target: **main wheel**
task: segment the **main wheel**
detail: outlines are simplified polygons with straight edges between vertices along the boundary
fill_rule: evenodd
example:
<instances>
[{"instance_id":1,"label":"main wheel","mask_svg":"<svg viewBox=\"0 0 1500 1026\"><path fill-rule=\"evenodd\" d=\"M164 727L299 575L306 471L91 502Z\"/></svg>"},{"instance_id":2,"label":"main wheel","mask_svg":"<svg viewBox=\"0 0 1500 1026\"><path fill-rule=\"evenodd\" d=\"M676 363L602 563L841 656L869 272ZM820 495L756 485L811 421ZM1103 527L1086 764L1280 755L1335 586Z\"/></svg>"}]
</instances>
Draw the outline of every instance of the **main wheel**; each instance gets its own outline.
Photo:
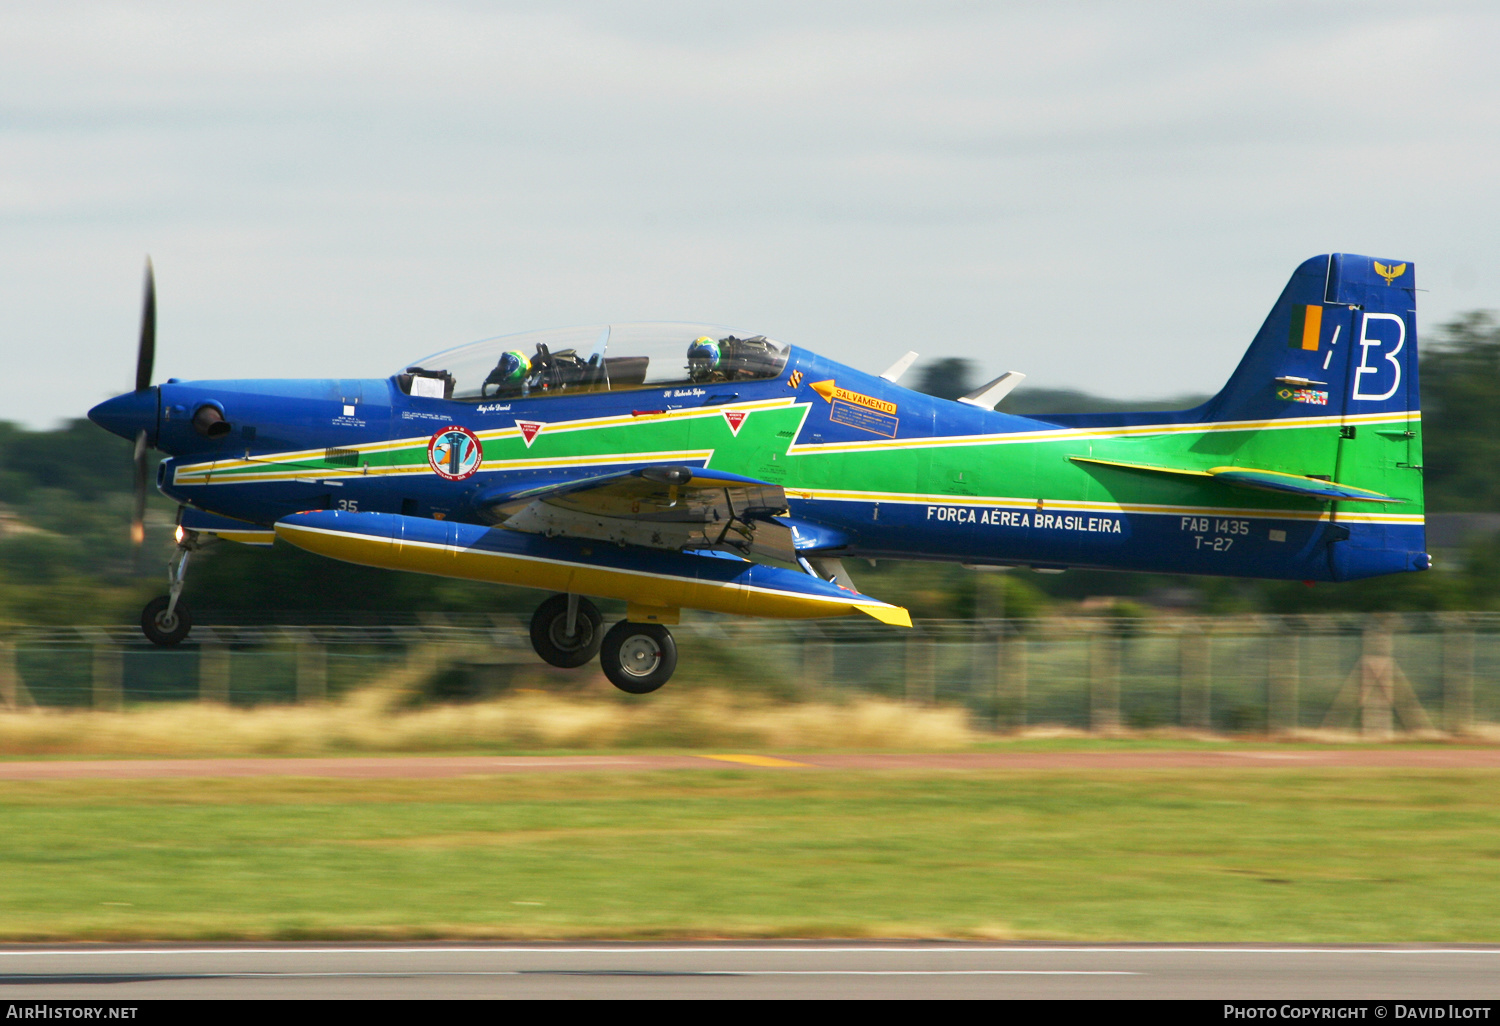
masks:
<instances>
[{"instance_id":1,"label":"main wheel","mask_svg":"<svg viewBox=\"0 0 1500 1026\"><path fill-rule=\"evenodd\" d=\"M677 659L675 642L666 627L656 624L621 621L604 636L600 657L604 673L615 686L629 694L645 694L656 690L668 681L675 670Z\"/></svg>"},{"instance_id":2,"label":"main wheel","mask_svg":"<svg viewBox=\"0 0 1500 1026\"><path fill-rule=\"evenodd\" d=\"M164 595L151 600L143 609L140 622L143 633L154 645L165 647L176 645L186 638L192 626L191 616L186 606L179 600L171 615L166 614L170 602L169 597Z\"/></svg>"},{"instance_id":3,"label":"main wheel","mask_svg":"<svg viewBox=\"0 0 1500 1026\"><path fill-rule=\"evenodd\" d=\"M541 603L533 616L530 627L530 637L535 651L547 663L562 668L573 668L585 665L598 653L603 636L602 616L592 602L579 596L573 635L567 635L567 618L568 596L560 593Z\"/></svg>"}]
</instances>

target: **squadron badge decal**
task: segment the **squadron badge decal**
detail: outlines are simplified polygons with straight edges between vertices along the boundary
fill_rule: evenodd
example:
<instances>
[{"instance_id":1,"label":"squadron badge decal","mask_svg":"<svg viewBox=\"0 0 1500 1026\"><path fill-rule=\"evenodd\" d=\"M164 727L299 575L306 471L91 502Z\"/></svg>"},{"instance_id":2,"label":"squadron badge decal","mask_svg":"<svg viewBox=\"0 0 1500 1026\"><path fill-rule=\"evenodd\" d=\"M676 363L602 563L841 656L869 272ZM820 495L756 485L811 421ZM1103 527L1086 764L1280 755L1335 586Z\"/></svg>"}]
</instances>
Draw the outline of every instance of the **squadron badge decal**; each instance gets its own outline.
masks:
<instances>
[{"instance_id":1,"label":"squadron badge decal","mask_svg":"<svg viewBox=\"0 0 1500 1026\"><path fill-rule=\"evenodd\" d=\"M466 427L451 425L434 434L428 444L429 465L437 475L447 480L464 480L477 472L482 462L482 446L478 437Z\"/></svg>"}]
</instances>

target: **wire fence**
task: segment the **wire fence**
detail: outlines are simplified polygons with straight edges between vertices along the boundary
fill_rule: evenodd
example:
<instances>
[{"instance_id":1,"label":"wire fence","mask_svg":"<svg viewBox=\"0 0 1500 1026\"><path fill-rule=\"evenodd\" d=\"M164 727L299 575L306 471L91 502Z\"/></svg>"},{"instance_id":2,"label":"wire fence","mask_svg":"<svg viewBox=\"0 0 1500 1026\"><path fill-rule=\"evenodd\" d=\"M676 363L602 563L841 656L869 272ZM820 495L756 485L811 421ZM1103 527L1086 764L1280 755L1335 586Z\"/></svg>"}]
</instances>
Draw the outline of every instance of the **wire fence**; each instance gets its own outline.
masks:
<instances>
[{"instance_id":1,"label":"wire fence","mask_svg":"<svg viewBox=\"0 0 1500 1026\"><path fill-rule=\"evenodd\" d=\"M791 700L877 695L911 702L966 705L978 725L1004 730L1050 724L1100 732L1169 727L1228 733L1285 733L1299 730L1354 729L1378 737L1400 732L1468 733L1500 723L1500 613L1446 613L1153 619L919 620L911 631L851 620L787 622L701 618L674 629L682 656L673 689L707 685L763 690ZM158 702L208 701L245 706L330 700L401 670L436 700L487 697L518 687L565 687L598 671L547 671L531 651L524 620L470 615L421 624L231 625L195 627L190 640L174 648L154 648L132 627L26 628L0 633L0 704L7 708L120 708Z\"/></svg>"}]
</instances>

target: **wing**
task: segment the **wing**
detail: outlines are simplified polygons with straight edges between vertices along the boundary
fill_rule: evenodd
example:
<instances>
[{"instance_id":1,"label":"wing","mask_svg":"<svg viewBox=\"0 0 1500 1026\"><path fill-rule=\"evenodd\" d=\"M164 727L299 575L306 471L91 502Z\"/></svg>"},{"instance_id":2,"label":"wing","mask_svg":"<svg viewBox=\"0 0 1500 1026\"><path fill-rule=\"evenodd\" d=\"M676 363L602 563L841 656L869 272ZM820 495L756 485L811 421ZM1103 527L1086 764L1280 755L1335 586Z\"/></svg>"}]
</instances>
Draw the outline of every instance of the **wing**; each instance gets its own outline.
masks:
<instances>
[{"instance_id":1,"label":"wing","mask_svg":"<svg viewBox=\"0 0 1500 1026\"><path fill-rule=\"evenodd\" d=\"M911 626L908 611L803 572L744 560L722 553L644 551L638 547L592 545L588 541L546 537L466 523L377 513L314 511L287 516L274 525L278 536L294 545L331 558L371 566L620 599L637 606L661 610L695 608L746 616L801 618L865 614L887 624Z\"/></svg>"},{"instance_id":2,"label":"wing","mask_svg":"<svg viewBox=\"0 0 1500 1026\"><path fill-rule=\"evenodd\" d=\"M679 466L653 466L546 486L501 497L488 504L489 517L506 529L551 537L569 537L680 551L700 549L728 550L747 556L755 553L788 561L796 559L791 528L773 519L788 512L787 498L781 486L721 471Z\"/></svg>"},{"instance_id":3,"label":"wing","mask_svg":"<svg viewBox=\"0 0 1500 1026\"><path fill-rule=\"evenodd\" d=\"M1245 467L1223 466L1202 471L1074 456L1070 456L1072 462L1169 475L1201 478L1237 487L1290 494L1327 501L1353 501L1399 503L1406 501L1370 490L1317 478Z\"/></svg>"}]
</instances>

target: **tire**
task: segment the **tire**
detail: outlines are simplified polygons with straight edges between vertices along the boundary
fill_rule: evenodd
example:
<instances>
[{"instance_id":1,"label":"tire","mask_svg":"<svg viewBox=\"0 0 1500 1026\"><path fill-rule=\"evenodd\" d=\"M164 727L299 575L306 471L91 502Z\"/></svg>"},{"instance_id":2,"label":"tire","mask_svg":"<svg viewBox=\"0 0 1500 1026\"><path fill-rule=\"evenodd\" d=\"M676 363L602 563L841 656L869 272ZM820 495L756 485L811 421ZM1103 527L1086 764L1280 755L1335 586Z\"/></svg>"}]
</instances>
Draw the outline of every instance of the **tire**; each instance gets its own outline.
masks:
<instances>
[{"instance_id":1,"label":"tire","mask_svg":"<svg viewBox=\"0 0 1500 1026\"><path fill-rule=\"evenodd\" d=\"M602 616L592 602L585 598L579 597L574 637L568 638L566 632L568 596L560 593L548 599L538 607L531 620L530 637L534 650L546 663L561 668L575 668L585 665L598 654L603 637Z\"/></svg>"},{"instance_id":2,"label":"tire","mask_svg":"<svg viewBox=\"0 0 1500 1026\"><path fill-rule=\"evenodd\" d=\"M186 638L192 626L191 616L185 604L179 601L174 609L172 618L168 621L165 614L170 601L168 596L160 596L147 603L142 612L140 621L142 630L147 639L157 646L168 647L176 645Z\"/></svg>"},{"instance_id":3,"label":"tire","mask_svg":"<svg viewBox=\"0 0 1500 1026\"><path fill-rule=\"evenodd\" d=\"M677 656L675 642L668 630L659 624L622 622L614 626L604 637L600 654L601 666L607 678L620 690L637 695L653 692L667 682L675 671Z\"/></svg>"}]
</instances>

